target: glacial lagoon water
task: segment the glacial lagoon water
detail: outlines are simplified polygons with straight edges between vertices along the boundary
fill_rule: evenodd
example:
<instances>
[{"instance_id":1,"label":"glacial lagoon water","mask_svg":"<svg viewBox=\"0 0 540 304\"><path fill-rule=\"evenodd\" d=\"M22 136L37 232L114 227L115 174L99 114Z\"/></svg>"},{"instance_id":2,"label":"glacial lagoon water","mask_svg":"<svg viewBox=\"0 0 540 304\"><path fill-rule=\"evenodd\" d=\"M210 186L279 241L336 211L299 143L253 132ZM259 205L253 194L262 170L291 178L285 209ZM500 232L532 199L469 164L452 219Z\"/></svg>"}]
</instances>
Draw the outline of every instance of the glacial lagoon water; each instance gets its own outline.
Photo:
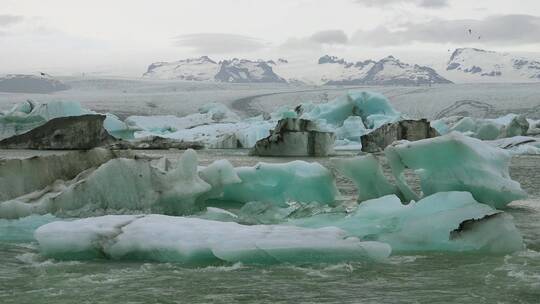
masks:
<instances>
[{"instance_id":1,"label":"glacial lagoon water","mask_svg":"<svg viewBox=\"0 0 540 304\"><path fill-rule=\"evenodd\" d=\"M112 261L105 260L81 261L59 261L45 258L39 255L35 241L8 240L9 222L0 222L0 303L540 303L540 173L540 156L516 156L511 163L511 175L531 196L526 200L513 202L506 210L514 219L524 238L527 248L512 255L492 255L441 253L410 253L393 256L385 263L360 263L257 266L239 264L227 264L196 268L167 263ZM285 162L293 159L248 157L244 150L207 150L198 152L201 165L226 157L234 165L252 165L259 161L274 162ZM338 186L346 199L354 200L355 192L353 183L338 175ZM318 162L330 168L329 158L311 158L305 160ZM152 154L162 154L174 159L178 152L146 151ZM12 151L3 157L24 156L28 152ZM409 176L410 180L414 183L414 176Z\"/></svg>"}]
</instances>

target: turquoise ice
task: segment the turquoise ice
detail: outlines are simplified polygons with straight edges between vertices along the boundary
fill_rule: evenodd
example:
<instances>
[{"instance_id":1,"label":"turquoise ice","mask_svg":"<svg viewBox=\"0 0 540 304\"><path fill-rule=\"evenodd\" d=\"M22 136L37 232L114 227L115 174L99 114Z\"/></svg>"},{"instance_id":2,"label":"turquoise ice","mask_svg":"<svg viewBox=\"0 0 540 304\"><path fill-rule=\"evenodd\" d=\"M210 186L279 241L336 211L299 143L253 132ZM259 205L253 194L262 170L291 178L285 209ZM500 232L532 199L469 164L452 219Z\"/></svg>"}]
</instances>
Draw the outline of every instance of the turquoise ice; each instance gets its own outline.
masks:
<instances>
[{"instance_id":1,"label":"turquoise ice","mask_svg":"<svg viewBox=\"0 0 540 304\"><path fill-rule=\"evenodd\" d=\"M406 205L401 202L399 198L393 194L361 203L355 211L347 215L333 213L316 215L308 218L289 220L290 224L306 227L321 227L334 226L347 231L349 235L358 237L363 240L374 240L391 244L393 252L414 251L466 251L500 253L507 253L520 250L524 247L521 235L513 223L510 216L500 212L487 205L478 203L469 192L441 192L429 196L417 202L412 202Z\"/></svg>"},{"instance_id":2,"label":"turquoise ice","mask_svg":"<svg viewBox=\"0 0 540 304\"><path fill-rule=\"evenodd\" d=\"M283 206L289 201L309 202L330 203L334 202L338 191L332 174L328 169L317 163L310 163L303 161L298 160L290 162L278 164L264 163L259 163L253 167L239 167L235 169L242 182L224 186L224 193L222 199L226 201L240 202L244 203L252 201L261 201L274 203Z\"/></svg>"},{"instance_id":3,"label":"turquoise ice","mask_svg":"<svg viewBox=\"0 0 540 304\"><path fill-rule=\"evenodd\" d=\"M509 163L512 157L508 152L457 132L452 133L435 138L409 142L395 143L385 149L385 153L396 179L397 185L406 200L417 200L422 196L414 192L406 182L404 176L404 169L412 169L419 176L423 195L427 196L438 192L451 191L470 191L476 200L497 208L502 208L514 200L525 198L526 194L521 188L518 182L512 180L509 174Z\"/></svg>"},{"instance_id":4,"label":"turquoise ice","mask_svg":"<svg viewBox=\"0 0 540 304\"><path fill-rule=\"evenodd\" d=\"M368 155L342 159L337 158L332 161L338 171L353 181L358 191L358 200L359 202L391 194L396 194L401 196L401 192L395 185L391 184L383 174L382 169L376 157L371 154L366 154Z\"/></svg>"}]
</instances>

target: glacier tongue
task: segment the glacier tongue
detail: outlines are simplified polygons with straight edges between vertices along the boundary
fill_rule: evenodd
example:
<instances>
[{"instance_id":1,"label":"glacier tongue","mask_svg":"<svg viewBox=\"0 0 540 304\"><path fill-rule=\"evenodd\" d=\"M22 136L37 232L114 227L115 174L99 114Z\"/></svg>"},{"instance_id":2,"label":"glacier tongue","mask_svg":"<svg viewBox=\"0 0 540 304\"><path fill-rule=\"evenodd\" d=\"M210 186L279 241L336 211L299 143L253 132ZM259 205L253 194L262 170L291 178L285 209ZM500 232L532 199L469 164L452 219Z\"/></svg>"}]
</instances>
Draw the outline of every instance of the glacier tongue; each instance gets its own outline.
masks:
<instances>
[{"instance_id":1,"label":"glacier tongue","mask_svg":"<svg viewBox=\"0 0 540 304\"><path fill-rule=\"evenodd\" d=\"M317 229L312 229L289 226L265 225L246 226L235 223L204 220L200 219L157 215L138 216L134 215L116 215L82 219L69 222L55 222L42 226L34 232L43 255L63 259L77 259L100 258L139 260L150 260L164 262L175 262L192 265L205 265L226 262L238 262L259 264L339 262L369 260L384 260L392 252L389 245L378 242L362 242L355 238L348 237L344 231L333 227Z\"/></svg>"}]
</instances>

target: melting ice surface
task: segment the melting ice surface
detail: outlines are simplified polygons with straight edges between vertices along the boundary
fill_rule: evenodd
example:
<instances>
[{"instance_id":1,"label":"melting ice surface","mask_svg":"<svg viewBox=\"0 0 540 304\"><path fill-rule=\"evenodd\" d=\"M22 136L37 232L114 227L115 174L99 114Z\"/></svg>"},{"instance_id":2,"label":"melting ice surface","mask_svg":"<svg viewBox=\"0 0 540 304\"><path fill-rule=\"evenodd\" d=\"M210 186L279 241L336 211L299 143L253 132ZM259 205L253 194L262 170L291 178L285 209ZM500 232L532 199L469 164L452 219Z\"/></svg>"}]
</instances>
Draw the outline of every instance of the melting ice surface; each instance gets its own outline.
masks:
<instances>
[{"instance_id":1,"label":"melting ice surface","mask_svg":"<svg viewBox=\"0 0 540 304\"><path fill-rule=\"evenodd\" d=\"M11 110L0 113L0 139L2 139L23 133L41 125L52 119L60 117L79 116L87 114L97 114L96 112L82 108L80 103L72 101L58 101L46 103L41 103L28 100L14 106ZM128 130L128 126L113 114L107 113L104 122L104 126L106 130L113 134Z\"/></svg>"},{"instance_id":2,"label":"melting ice surface","mask_svg":"<svg viewBox=\"0 0 540 304\"><path fill-rule=\"evenodd\" d=\"M508 168L511 154L495 147L519 140L513 135L524 133L526 124L520 116L509 116L500 119L480 121L462 118L457 123L441 120L432 124L445 136L414 142L397 142L384 150L396 184L386 178L376 157L370 155L333 160L333 165L338 172L353 181L358 191L357 201L343 204L334 173L323 165L298 160L280 164L260 163L253 166L234 167L226 160L218 160L206 166L198 166L197 154L189 149L174 163L164 158L158 161L149 158L100 152L84 165L72 160L54 160L67 168L61 172L46 169L47 177L31 177L22 189L11 189L7 181L0 206L0 217L21 220L3 223L14 239L31 240L29 233L42 224L35 234L41 252L47 256L72 259L87 258L135 259L203 265L226 262L261 263L297 263L340 262L366 260L377 261L385 259L391 252L430 251L485 252L497 254L521 251L523 240L511 217L498 209L527 196L519 184L510 178ZM188 116L130 117L125 123L109 115L104 125L110 132L135 131L135 137L154 135L190 140L201 140L209 147L251 146L259 139L265 136L280 117L301 117L315 121L320 129L334 131L343 143L355 143L364 134L384 124L401 120L403 115L393 109L385 97L374 92L351 93L328 104L304 104L295 110L283 109L267 118L259 117L241 120L223 105L211 104ZM6 125L25 128L58 116L81 115L88 112L75 103L40 105L29 103L20 105L2 116ZM412 169L420 178L421 193L415 193L404 178L405 169ZM18 164L23 168L17 178L38 168L49 168L38 161L21 160ZM484 139L498 138L489 144L463 134ZM71 218L51 223L56 217ZM514 136L502 142L500 137ZM218 202L221 209L211 207Z\"/></svg>"},{"instance_id":3,"label":"melting ice surface","mask_svg":"<svg viewBox=\"0 0 540 304\"><path fill-rule=\"evenodd\" d=\"M315 121L318 130L332 132L336 135L335 145L338 150L361 149L360 137L385 124L394 122L407 118L402 114L393 108L386 97L378 93L363 91L351 91L343 96L323 104L303 103L295 108L284 106L271 113L243 119L224 105L219 103L209 103L199 108L199 112L181 117L170 115L146 116L130 116L124 122L112 113L105 113L104 127L112 136L129 140L134 138L141 139L156 136L192 142L198 142L209 148L251 148L260 140L270 135L279 120L283 118L300 118ZM527 135L540 134L540 124L538 120L527 119L522 115L508 114L498 118L490 119L452 116L433 121L430 123L441 135L454 131L484 140L492 140ZM0 139L23 133L44 123L51 119L66 116L75 116L98 113L81 107L77 101L56 101L45 103L26 101L14 106L11 110L0 113ZM516 154L540 154L538 144L525 143L512 151Z\"/></svg>"},{"instance_id":4,"label":"melting ice surface","mask_svg":"<svg viewBox=\"0 0 540 304\"><path fill-rule=\"evenodd\" d=\"M517 182L511 179L509 173L509 163L512 157L508 152L491 146L479 140L465 136L456 132L436 138L402 143L395 143L384 150L397 182L397 185L407 200L417 200L418 196L407 184L402 173L406 168L413 169L419 175L424 196L444 191L469 191L479 202L487 204L497 208L502 208L512 201L525 198L526 194Z\"/></svg>"},{"instance_id":5,"label":"melting ice surface","mask_svg":"<svg viewBox=\"0 0 540 304\"><path fill-rule=\"evenodd\" d=\"M517 251L523 248L523 243L520 233L514 225L510 216L498 212L489 206L479 203L467 192L439 192L416 202L412 202L407 205L402 204L398 197L391 195L362 202L355 211L348 215L328 214L322 214L303 219L292 220L292 224L308 227L324 227L330 225L343 229L351 235L364 239L375 240L390 244L394 251L478 251L497 253L504 253Z\"/></svg>"},{"instance_id":6,"label":"melting ice surface","mask_svg":"<svg viewBox=\"0 0 540 304\"><path fill-rule=\"evenodd\" d=\"M387 148L389 162L399 182L402 166L421 170L421 183L425 197L416 202L407 199L409 188L392 185L382 173L381 167L373 156L335 160L336 168L355 181L358 188L360 205L352 208L340 206L337 200L339 194L333 174L321 164L296 161L280 164L259 163L253 167L233 167L227 160L218 160L205 167L198 167L197 153L192 150L185 151L173 166L165 158L155 163L139 158L113 158L94 169L84 171L72 180L0 203L0 216L14 218L37 214L53 213L59 216L87 216L92 214L143 213L158 213L176 215L194 215L190 218L153 215L129 215L96 217L75 221L46 224L35 233L44 254L54 257L136 259L202 264L221 261L254 263L351 261L367 257L379 261L392 251L464 251L498 253L509 253L523 249L523 241L510 216L476 200L497 205L495 198L507 202L525 196L518 183L510 179L507 171L508 153L469 137L453 133L442 137L410 143L400 143ZM212 210L203 217L210 220L197 219L197 212L219 200L225 211ZM269 225L248 225L235 223L245 220L244 214ZM444 155L451 152L458 163L443 162ZM469 177L475 174L489 176L476 182ZM291 201L297 202L301 207L292 213ZM438 178L425 180L432 172L436 172ZM269 211L277 215L272 221ZM446 192L457 190L470 192Z\"/></svg>"},{"instance_id":7,"label":"melting ice surface","mask_svg":"<svg viewBox=\"0 0 540 304\"><path fill-rule=\"evenodd\" d=\"M248 226L230 222L209 221L201 219L155 215L138 216L119 215L84 219L68 222L56 222L42 226L35 232L35 236L40 245L42 253L51 257L72 259L104 257L115 259L135 259L205 265L214 264L225 261L262 264L289 263L358 261L367 259L380 260L389 256L391 249L387 244L369 241L363 242L356 238L350 237L342 230L331 227L316 229L311 229L280 225L256 225Z\"/></svg>"}]
</instances>

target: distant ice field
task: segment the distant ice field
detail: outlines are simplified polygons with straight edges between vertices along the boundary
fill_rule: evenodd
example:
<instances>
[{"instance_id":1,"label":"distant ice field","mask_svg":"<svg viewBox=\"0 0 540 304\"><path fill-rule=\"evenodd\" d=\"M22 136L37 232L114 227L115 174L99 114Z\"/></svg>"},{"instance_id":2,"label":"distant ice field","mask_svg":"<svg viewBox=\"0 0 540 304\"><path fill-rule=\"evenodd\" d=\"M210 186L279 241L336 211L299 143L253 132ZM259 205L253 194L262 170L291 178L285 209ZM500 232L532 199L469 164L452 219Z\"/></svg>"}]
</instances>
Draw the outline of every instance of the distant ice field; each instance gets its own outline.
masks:
<instances>
[{"instance_id":1,"label":"distant ice field","mask_svg":"<svg viewBox=\"0 0 540 304\"><path fill-rule=\"evenodd\" d=\"M180 116L195 112L198 107L210 102L224 103L244 117L270 112L281 106L294 106L304 102L325 102L352 90L367 90L380 92L388 97L396 109L414 118L420 117L433 118L454 115L464 115L476 117L495 117L509 113L525 114L529 118L540 118L540 83L508 84L462 84L410 87L388 86L360 86L356 87L291 85L283 84L233 84L209 82L171 81L141 79L63 78L64 82L71 86L70 90L47 94L0 93L0 110L6 110L16 103L29 99L42 102L57 100L68 100L79 101L84 107L100 112L110 112L124 118L130 115L150 115L171 114Z\"/></svg>"}]
</instances>

